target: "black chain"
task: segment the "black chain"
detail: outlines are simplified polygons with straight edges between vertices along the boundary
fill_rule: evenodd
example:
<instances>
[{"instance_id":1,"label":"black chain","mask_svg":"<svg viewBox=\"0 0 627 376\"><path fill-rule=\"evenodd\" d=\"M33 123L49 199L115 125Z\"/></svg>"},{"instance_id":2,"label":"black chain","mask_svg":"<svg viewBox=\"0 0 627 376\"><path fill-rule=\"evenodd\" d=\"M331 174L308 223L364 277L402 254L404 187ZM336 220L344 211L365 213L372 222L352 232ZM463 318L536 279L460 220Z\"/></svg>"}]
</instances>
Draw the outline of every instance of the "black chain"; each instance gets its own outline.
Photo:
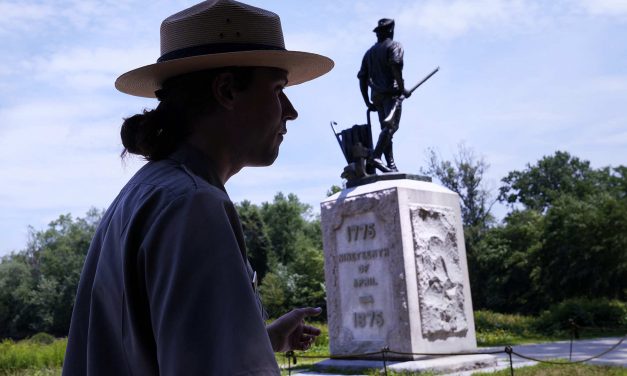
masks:
<instances>
[{"instance_id":1,"label":"black chain","mask_svg":"<svg viewBox=\"0 0 627 376\"><path fill-rule=\"evenodd\" d=\"M566 365L582 363L602 357L604 355L613 351L617 348L627 339L627 335L625 335L613 346L597 355L576 361L552 361L543 359L535 358L521 354L513 350L512 346L506 346L502 351L474 352L450 353L417 353L403 352L391 350L386 345L381 351L357 354L343 355L298 355L298 357L305 359L358 359L367 357L371 357L375 355L380 355L384 366L385 375L387 375L387 362L386 353L399 355L418 356L432 356L436 357L441 356L481 355L507 354L509 359L511 375L514 375L513 359L512 354L520 358L529 360L540 363L559 365ZM297 354L293 351L289 351L284 354L288 360L288 374L291 375L291 362L293 358L295 366L297 363Z\"/></svg>"}]
</instances>

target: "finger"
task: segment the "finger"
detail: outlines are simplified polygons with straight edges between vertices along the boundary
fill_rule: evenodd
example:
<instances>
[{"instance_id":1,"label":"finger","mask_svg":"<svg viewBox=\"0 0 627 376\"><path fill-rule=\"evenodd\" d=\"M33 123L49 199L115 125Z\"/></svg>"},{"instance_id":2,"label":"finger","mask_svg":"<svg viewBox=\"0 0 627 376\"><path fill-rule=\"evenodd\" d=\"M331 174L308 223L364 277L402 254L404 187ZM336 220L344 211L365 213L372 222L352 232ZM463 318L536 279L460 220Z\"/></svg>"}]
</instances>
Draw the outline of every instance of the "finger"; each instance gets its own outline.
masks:
<instances>
[{"instance_id":1,"label":"finger","mask_svg":"<svg viewBox=\"0 0 627 376\"><path fill-rule=\"evenodd\" d=\"M314 341L316 337L315 336L303 334L300 341L305 343L309 343Z\"/></svg>"},{"instance_id":2,"label":"finger","mask_svg":"<svg viewBox=\"0 0 627 376\"><path fill-rule=\"evenodd\" d=\"M311 307L304 307L306 308L301 308L297 309L297 311L302 317L315 316L319 315L322 311L323 310L319 307L315 308Z\"/></svg>"},{"instance_id":3,"label":"finger","mask_svg":"<svg viewBox=\"0 0 627 376\"><path fill-rule=\"evenodd\" d=\"M307 341L299 344L299 349L304 350L302 351L307 350L311 347L312 343L311 341Z\"/></svg>"},{"instance_id":4,"label":"finger","mask_svg":"<svg viewBox=\"0 0 627 376\"><path fill-rule=\"evenodd\" d=\"M321 330L317 328L312 326L304 325L303 328L303 333L315 336L319 336L321 334Z\"/></svg>"}]
</instances>

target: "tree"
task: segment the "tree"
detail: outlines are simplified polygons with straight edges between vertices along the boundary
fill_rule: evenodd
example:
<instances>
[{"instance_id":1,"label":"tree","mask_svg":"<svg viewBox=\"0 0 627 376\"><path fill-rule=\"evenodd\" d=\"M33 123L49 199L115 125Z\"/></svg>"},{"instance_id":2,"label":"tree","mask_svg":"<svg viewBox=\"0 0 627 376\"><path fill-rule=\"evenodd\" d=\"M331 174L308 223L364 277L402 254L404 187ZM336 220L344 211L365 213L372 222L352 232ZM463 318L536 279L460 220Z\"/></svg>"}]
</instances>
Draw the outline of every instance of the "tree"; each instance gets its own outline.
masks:
<instances>
[{"instance_id":1,"label":"tree","mask_svg":"<svg viewBox=\"0 0 627 376\"><path fill-rule=\"evenodd\" d=\"M594 170L590 166L590 161L583 161L576 157L571 156L568 152L558 151L552 156L545 156L534 165L528 164L525 170L510 172L502 181L503 185L500 189L499 200L512 205L519 203L527 208L540 211L544 211L549 207L561 196L567 194L581 199L599 189L605 190L609 182L609 169Z\"/></svg>"},{"instance_id":2,"label":"tree","mask_svg":"<svg viewBox=\"0 0 627 376\"><path fill-rule=\"evenodd\" d=\"M484 175L490 166L483 157L477 157L472 149L460 144L453 161L444 160L432 149L428 149L427 168L421 169L421 173L436 178L446 187L460 195L461 202L462 220L465 227L478 227L484 229L493 221L490 211L494 202L490 202L490 193L484 183Z\"/></svg>"},{"instance_id":3,"label":"tree","mask_svg":"<svg viewBox=\"0 0 627 376\"><path fill-rule=\"evenodd\" d=\"M73 219L69 214L61 216L49 224L47 230L37 231L31 228L26 249L22 251L4 258L0 264L0 286L18 286L14 289L8 288L9 292L3 291L0 296L0 313L0 322L7 323L6 330L0 335L19 338L38 332L46 332L60 336L67 335L76 292L84 260L92 238L103 213L95 209L91 209L84 218Z\"/></svg>"},{"instance_id":4,"label":"tree","mask_svg":"<svg viewBox=\"0 0 627 376\"><path fill-rule=\"evenodd\" d=\"M246 200L236 205L242 226L248 257L253 268L258 274L259 281L262 281L269 269L269 258L272 253L272 245L269 238L267 226L262 217L259 207L250 203L250 201Z\"/></svg>"},{"instance_id":5,"label":"tree","mask_svg":"<svg viewBox=\"0 0 627 376\"><path fill-rule=\"evenodd\" d=\"M472 288L473 306L478 309L483 308L503 312L534 313L543 307L544 302L538 288L537 281L534 277L537 273L536 266L537 254L542 245L542 239L544 227L544 220L542 215L532 210L519 211L515 210L507 215L502 226L490 228L480 240L476 246L475 253L475 269L471 271L474 276Z\"/></svg>"},{"instance_id":6,"label":"tree","mask_svg":"<svg viewBox=\"0 0 627 376\"><path fill-rule=\"evenodd\" d=\"M326 193L326 196L329 197L333 195L338 192L341 192L343 188L337 185L332 185Z\"/></svg>"},{"instance_id":7,"label":"tree","mask_svg":"<svg viewBox=\"0 0 627 376\"><path fill-rule=\"evenodd\" d=\"M538 263L541 267L538 278L541 282L542 290L555 304L565 299L578 297L595 298L601 297L625 300L627 296L627 202L623 197L616 197L607 192L599 192L583 199L570 195L564 195L555 200L547 212L543 247L539 253Z\"/></svg>"},{"instance_id":8,"label":"tree","mask_svg":"<svg viewBox=\"0 0 627 376\"><path fill-rule=\"evenodd\" d=\"M23 258L11 256L8 256L3 258L0 264L0 338L10 337L13 338L22 338L33 332L32 325L40 325L33 305L33 292L35 285L30 267Z\"/></svg>"},{"instance_id":9,"label":"tree","mask_svg":"<svg viewBox=\"0 0 627 376\"><path fill-rule=\"evenodd\" d=\"M286 196L280 192L276 194L272 203L264 202L261 206L261 213L263 220L268 227L268 233L272 246L274 261L285 265L293 260L295 245L298 237L305 229L307 220L312 218L310 206L301 202L295 194L289 194Z\"/></svg>"}]
</instances>

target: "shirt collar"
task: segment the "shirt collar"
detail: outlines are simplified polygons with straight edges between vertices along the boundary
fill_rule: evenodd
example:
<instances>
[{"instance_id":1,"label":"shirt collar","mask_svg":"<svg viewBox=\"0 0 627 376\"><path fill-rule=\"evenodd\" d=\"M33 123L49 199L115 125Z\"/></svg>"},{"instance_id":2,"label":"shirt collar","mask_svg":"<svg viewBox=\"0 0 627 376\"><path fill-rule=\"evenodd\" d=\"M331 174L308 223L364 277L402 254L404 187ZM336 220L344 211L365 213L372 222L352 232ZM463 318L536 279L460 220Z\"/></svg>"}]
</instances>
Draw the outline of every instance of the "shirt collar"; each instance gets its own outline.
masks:
<instances>
[{"instance_id":1,"label":"shirt collar","mask_svg":"<svg viewBox=\"0 0 627 376\"><path fill-rule=\"evenodd\" d=\"M178 149L169 156L169 158L184 165L195 174L199 176L210 184L220 189L226 193L226 190L223 185L216 172L213 161L198 149L184 142Z\"/></svg>"}]
</instances>

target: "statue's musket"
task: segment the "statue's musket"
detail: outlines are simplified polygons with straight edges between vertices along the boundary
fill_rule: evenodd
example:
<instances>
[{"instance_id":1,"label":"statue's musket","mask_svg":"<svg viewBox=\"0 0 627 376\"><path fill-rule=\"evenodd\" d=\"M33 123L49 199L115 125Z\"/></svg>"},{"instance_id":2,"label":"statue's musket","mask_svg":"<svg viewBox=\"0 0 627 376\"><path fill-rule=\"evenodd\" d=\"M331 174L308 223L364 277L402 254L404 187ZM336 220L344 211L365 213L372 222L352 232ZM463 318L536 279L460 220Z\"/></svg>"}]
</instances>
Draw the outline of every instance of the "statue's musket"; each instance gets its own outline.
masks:
<instances>
[{"instance_id":1,"label":"statue's musket","mask_svg":"<svg viewBox=\"0 0 627 376\"><path fill-rule=\"evenodd\" d=\"M349 164L350 162L348 158L344 152L344 150L342 146L342 143L340 139L339 135L335 130L334 125L337 125L337 123L331 120L330 125L335 136L337 140L341 150L346 159Z\"/></svg>"},{"instance_id":2,"label":"statue's musket","mask_svg":"<svg viewBox=\"0 0 627 376\"><path fill-rule=\"evenodd\" d=\"M438 66L410 90L409 89L410 95L420 86L429 79L436 73L440 70L439 66ZM384 120L385 123L389 124L391 123L399 104L395 102L394 106L387 117ZM406 99L406 97L402 96L399 98L402 100Z\"/></svg>"},{"instance_id":3,"label":"statue's musket","mask_svg":"<svg viewBox=\"0 0 627 376\"><path fill-rule=\"evenodd\" d=\"M439 66L438 66L430 73L417 84L410 90L409 89L410 94L412 93L420 86L429 79L436 73L440 70Z\"/></svg>"}]
</instances>

